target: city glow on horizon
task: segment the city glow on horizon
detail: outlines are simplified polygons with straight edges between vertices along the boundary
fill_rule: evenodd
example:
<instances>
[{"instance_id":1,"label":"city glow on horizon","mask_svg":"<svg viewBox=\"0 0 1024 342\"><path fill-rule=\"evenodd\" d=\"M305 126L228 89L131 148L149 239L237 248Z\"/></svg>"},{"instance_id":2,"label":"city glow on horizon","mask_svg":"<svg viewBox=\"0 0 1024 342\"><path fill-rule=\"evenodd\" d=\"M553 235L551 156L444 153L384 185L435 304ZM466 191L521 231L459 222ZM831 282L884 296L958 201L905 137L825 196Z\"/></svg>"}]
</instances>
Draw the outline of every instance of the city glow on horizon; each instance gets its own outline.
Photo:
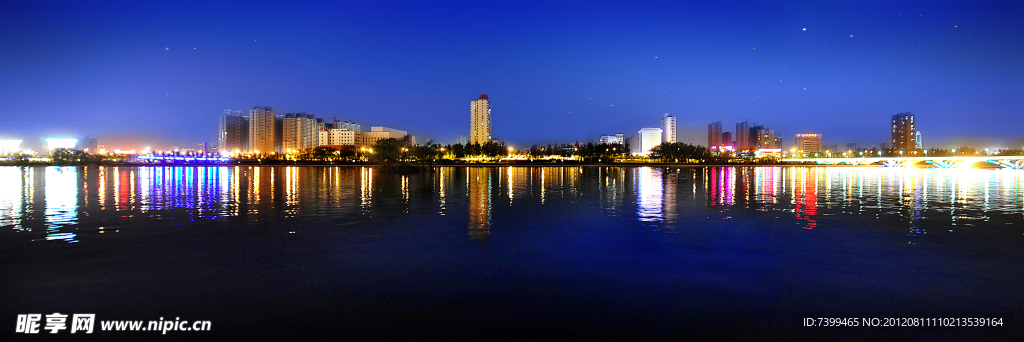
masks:
<instances>
[{"instance_id":1,"label":"city glow on horizon","mask_svg":"<svg viewBox=\"0 0 1024 342\"><path fill-rule=\"evenodd\" d=\"M46 140L48 149L54 149L61 148L70 149L74 149L77 144L78 139L70 138L48 138Z\"/></svg>"}]
</instances>

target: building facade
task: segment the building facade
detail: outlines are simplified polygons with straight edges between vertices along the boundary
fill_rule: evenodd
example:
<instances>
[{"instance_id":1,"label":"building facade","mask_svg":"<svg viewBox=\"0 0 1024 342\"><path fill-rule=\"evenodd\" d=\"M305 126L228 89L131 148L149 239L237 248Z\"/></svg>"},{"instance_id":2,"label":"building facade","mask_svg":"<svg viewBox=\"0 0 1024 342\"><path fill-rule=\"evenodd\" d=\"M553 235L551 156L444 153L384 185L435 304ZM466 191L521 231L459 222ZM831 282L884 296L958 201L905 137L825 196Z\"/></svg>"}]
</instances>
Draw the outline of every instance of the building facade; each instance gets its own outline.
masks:
<instances>
[{"instance_id":1,"label":"building facade","mask_svg":"<svg viewBox=\"0 0 1024 342\"><path fill-rule=\"evenodd\" d=\"M661 121L661 127L663 131L663 136L662 143L673 143L677 142L677 129L676 118L669 113L665 113Z\"/></svg>"},{"instance_id":2,"label":"building facade","mask_svg":"<svg viewBox=\"0 0 1024 342\"><path fill-rule=\"evenodd\" d=\"M377 141L390 138L400 139L408 135L408 131L406 131L380 126L372 127L370 132L362 132L363 145L374 145ZM415 139L411 137L410 143L415 144Z\"/></svg>"},{"instance_id":3,"label":"building facade","mask_svg":"<svg viewBox=\"0 0 1024 342\"><path fill-rule=\"evenodd\" d=\"M478 99L471 100L471 119L470 144L484 144L492 139L491 108L487 94L481 94Z\"/></svg>"},{"instance_id":4,"label":"building facade","mask_svg":"<svg viewBox=\"0 0 1024 342\"><path fill-rule=\"evenodd\" d=\"M341 128L335 128L328 130L323 130L319 132L319 146L340 145L363 145L362 132L354 131Z\"/></svg>"},{"instance_id":5,"label":"building facade","mask_svg":"<svg viewBox=\"0 0 1024 342\"><path fill-rule=\"evenodd\" d=\"M637 154L642 155L649 155L653 147L657 146L661 143L663 131L661 128L644 128L638 131L638 140L639 145Z\"/></svg>"},{"instance_id":6,"label":"building facade","mask_svg":"<svg viewBox=\"0 0 1024 342\"><path fill-rule=\"evenodd\" d=\"M623 133L616 133L613 135L602 135L600 138L600 144L625 144L625 138Z\"/></svg>"},{"instance_id":7,"label":"building facade","mask_svg":"<svg viewBox=\"0 0 1024 342\"><path fill-rule=\"evenodd\" d=\"M891 147L893 151L902 151L905 153L915 150L917 146L916 142L917 138L916 131L916 125L913 114L909 112L905 112L892 115L891 126Z\"/></svg>"},{"instance_id":8,"label":"building facade","mask_svg":"<svg viewBox=\"0 0 1024 342\"><path fill-rule=\"evenodd\" d=\"M796 134L796 149L798 153L819 153L822 151L821 134L813 133L803 133L799 134Z\"/></svg>"},{"instance_id":9,"label":"building facade","mask_svg":"<svg viewBox=\"0 0 1024 342\"><path fill-rule=\"evenodd\" d=\"M257 152L263 154L268 154L272 152L280 152L280 140L281 134L277 118L272 107L255 107L250 110L249 119L249 134L248 151Z\"/></svg>"},{"instance_id":10,"label":"building facade","mask_svg":"<svg viewBox=\"0 0 1024 342\"><path fill-rule=\"evenodd\" d=\"M218 143L217 149L222 153L229 153L247 151L249 139L249 121L248 116L244 116L240 110L236 111L229 109L225 109L219 120Z\"/></svg>"},{"instance_id":11,"label":"building facade","mask_svg":"<svg viewBox=\"0 0 1024 342\"><path fill-rule=\"evenodd\" d=\"M292 153L299 152L319 146L319 136L320 126L314 115L302 113L289 113L284 115L282 122L282 150L286 153Z\"/></svg>"}]
</instances>

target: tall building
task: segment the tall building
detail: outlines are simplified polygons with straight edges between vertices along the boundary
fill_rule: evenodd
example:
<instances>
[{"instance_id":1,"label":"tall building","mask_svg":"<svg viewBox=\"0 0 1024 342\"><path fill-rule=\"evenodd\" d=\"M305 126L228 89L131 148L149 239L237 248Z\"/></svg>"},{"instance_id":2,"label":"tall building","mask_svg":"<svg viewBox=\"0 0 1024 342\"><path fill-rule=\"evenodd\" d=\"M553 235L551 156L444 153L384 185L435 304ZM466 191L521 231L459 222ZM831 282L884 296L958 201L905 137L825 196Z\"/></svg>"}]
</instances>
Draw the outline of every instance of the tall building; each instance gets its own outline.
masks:
<instances>
[{"instance_id":1,"label":"tall building","mask_svg":"<svg viewBox=\"0 0 1024 342\"><path fill-rule=\"evenodd\" d=\"M481 94L478 99L471 100L471 126L470 139L469 143L474 144L484 144L492 139L491 107L487 94Z\"/></svg>"},{"instance_id":2,"label":"tall building","mask_svg":"<svg viewBox=\"0 0 1024 342\"><path fill-rule=\"evenodd\" d=\"M891 133L891 148L895 151L902 151L909 152L915 150L917 146L916 142L917 132L913 114L909 112L902 112L892 116Z\"/></svg>"},{"instance_id":3,"label":"tall building","mask_svg":"<svg viewBox=\"0 0 1024 342\"><path fill-rule=\"evenodd\" d=\"M723 146L735 146L733 139L732 133L730 132L722 132L721 137L721 141Z\"/></svg>"},{"instance_id":4,"label":"tall building","mask_svg":"<svg viewBox=\"0 0 1024 342\"><path fill-rule=\"evenodd\" d=\"M638 135L639 145L637 154L644 155L650 154L652 148L659 145L661 142L663 132L661 128L644 128L638 131Z\"/></svg>"},{"instance_id":5,"label":"tall building","mask_svg":"<svg viewBox=\"0 0 1024 342\"><path fill-rule=\"evenodd\" d=\"M244 116L240 110L234 111L230 109L225 109L222 114L219 121L218 144L217 149L222 153L231 153L237 151L247 151L249 139L249 120L248 116Z\"/></svg>"},{"instance_id":6,"label":"tall building","mask_svg":"<svg viewBox=\"0 0 1024 342\"><path fill-rule=\"evenodd\" d=\"M274 111L272 107L255 107L250 110L249 121L249 134L248 151L257 151L263 154L268 154L272 152L279 152L280 143L277 139L281 136Z\"/></svg>"},{"instance_id":7,"label":"tall building","mask_svg":"<svg viewBox=\"0 0 1024 342\"><path fill-rule=\"evenodd\" d=\"M735 148L740 151L744 150L748 150L752 148L752 143L750 140L750 133L749 135L750 127L749 122L745 121L736 124L735 136L736 144Z\"/></svg>"},{"instance_id":8,"label":"tall building","mask_svg":"<svg viewBox=\"0 0 1024 342\"><path fill-rule=\"evenodd\" d=\"M761 125L750 127L749 140L750 144L749 149L771 149L778 148L776 144L776 134L774 130Z\"/></svg>"},{"instance_id":9,"label":"tall building","mask_svg":"<svg viewBox=\"0 0 1024 342\"><path fill-rule=\"evenodd\" d=\"M661 121L661 127L663 131L663 137L662 142L669 143L673 143L677 142L677 129L676 118L669 113L665 113Z\"/></svg>"},{"instance_id":10,"label":"tall building","mask_svg":"<svg viewBox=\"0 0 1024 342\"><path fill-rule=\"evenodd\" d=\"M319 136L320 126L314 115L302 113L287 113L282 120L282 151L286 153L297 152L316 147L319 145Z\"/></svg>"},{"instance_id":11,"label":"tall building","mask_svg":"<svg viewBox=\"0 0 1024 342\"><path fill-rule=\"evenodd\" d=\"M708 148L714 148L720 146L727 145L723 143L722 123L719 121L708 124Z\"/></svg>"},{"instance_id":12,"label":"tall building","mask_svg":"<svg viewBox=\"0 0 1024 342\"><path fill-rule=\"evenodd\" d=\"M821 152L822 145L821 142L821 134L811 133L803 133L799 134L796 134L796 150L800 153L804 153Z\"/></svg>"}]
</instances>

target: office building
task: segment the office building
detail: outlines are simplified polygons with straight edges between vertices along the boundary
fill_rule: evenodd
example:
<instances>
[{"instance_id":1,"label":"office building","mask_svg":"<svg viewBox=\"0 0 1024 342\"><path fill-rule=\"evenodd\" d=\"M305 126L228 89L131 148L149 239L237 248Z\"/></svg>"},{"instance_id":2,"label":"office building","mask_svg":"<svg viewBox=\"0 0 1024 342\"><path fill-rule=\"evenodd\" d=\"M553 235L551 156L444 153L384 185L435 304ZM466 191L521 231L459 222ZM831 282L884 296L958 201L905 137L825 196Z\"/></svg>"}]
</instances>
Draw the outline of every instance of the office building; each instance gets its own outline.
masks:
<instances>
[{"instance_id":1,"label":"office building","mask_svg":"<svg viewBox=\"0 0 1024 342\"><path fill-rule=\"evenodd\" d=\"M322 130L318 132L319 136L319 146L355 145L363 145L362 132L354 131L342 128L335 128L327 130Z\"/></svg>"},{"instance_id":2,"label":"office building","mask_svg":"<svg viewBox=\"0 0 1024 342\"><path fill-rule=\"evenodd\" d=\"M813 133L803 133L799 134L796 134L796 149L798 153L820 153L822 150L821 134Z\"/></svg>"},{"instance_id":3,"label":"office building","mask_svg":"<svg viewBox=\"0 0 1024 342\"><path fill-rule=\"evenodd\" d=\"M663 131L661 128L644 128L638 131L638 139L639 145L637 154L642 155L649 155L653 147L657 146L661 143Z\"/></svg>"},{"instance_id":4,"label":"office building","mask_svg":"<svg viewBox=\"0 0 1024 342\"><path fill-rule=\"evenodd\" d=\"M722 123L719 121L708 124L708 148L716 148L724 145L723 140Z\"/></svg>"},{"instance_id":5,"label":"office building","mask_svg":"<svg viewBox=\"0 0 1024 342\"><path fill-rule=\"evenodd\" d=\"M255 107L250 110L249 119L249 134L248 150L264 154L269 154L273 152L279 152L280 148L280 141L281 133L277 118L272 107Z\"/></svg>"},{"instance_id":6,"label":"office building","mask_svg":"<svg viewBox=\"0 0 1024 342\"><path fill-rule=\"evenodd\" d=\"M673 143L677 142L677 129L676 118L669 113L665 113L661 121L661 127L663 131L663 136L662 143Z\"/></svg>"},{"instance_id":7,"label":"office building","mask_svg":"<svg viewBox=\"0 0 1024 342\"><path fill-rule=\"evenodd\" d=\"M470 144L484 144L492 139L491 107L487 94L481 94L478 99L471 100L471 119Z\"/></svg>"},{"instance_id":8,"label":"office building","mask_svg":"<svg viewBox=\"0 0 1024 342\"><path fill-rule=\"evenodd\" d=\"M222 153L231 153L237 151L239 152L248 150L249 134L249 123L248 116L244 116L240 110L236 111L229 109L225 109L220 117L219 123L218 142L218 150Z\"/></svg>"},{"instance_id":9,"label":"office building","mask_svg":"<svg viewBox=\"0 0 1024 342\"><path fill-rule=\"evenodd\" d=\"M917 139L916 131L917 132L913 114L909 112L904 112L892 115L891 126L891 147L893 151L900 151L909 152L917 149L916 137Z\"/></svg>"},{"instance_id":10,"label":"office building","mask_svg":"<svg viewBox=\"0 0 1024 342\"><path fill-rule=\"evenodd\" d=\"M314 115L302 113L286 113L282 120L282 150L286 153L294 153L313 148L319 146L319 138L320 124L317 120Z\"/></svg>"}]
</instances>

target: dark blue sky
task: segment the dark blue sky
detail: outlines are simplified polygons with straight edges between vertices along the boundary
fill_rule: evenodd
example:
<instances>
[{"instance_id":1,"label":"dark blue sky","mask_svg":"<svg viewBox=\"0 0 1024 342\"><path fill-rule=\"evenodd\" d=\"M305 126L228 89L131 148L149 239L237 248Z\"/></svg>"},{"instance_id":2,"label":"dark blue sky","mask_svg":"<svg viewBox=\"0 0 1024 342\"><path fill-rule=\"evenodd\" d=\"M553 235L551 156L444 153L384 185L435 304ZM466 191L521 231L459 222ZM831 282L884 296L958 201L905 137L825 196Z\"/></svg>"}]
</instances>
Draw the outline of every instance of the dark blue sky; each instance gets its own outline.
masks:
<instances>
[{"instance_id":1,"label":"dark blue sky","mask_svg":"<svg viewBox=\"0 0 1024 342\"><path fill-rule=\"evenodd\" d=\"M1024 4L983 0L963 2L819 1L795 2L683 2L679 1L577 2L540 1L410 2L361 1L330 5L294 2L106 2L4 2L0 17L0 138L20 138L33 148L49 135L96 136L110 147L186 145L215 140L217 116L224 110L272 106L280 113L299 111L357 121L364 126L385 126L408 130L422 141L431 138L446 144L469 130L469 101L486 92L492 100L494 136L518 147L538 143L584 141L591 136L657 126L661 113L670 112L679 118L681 140L706 145L706 125L720 119L729 132L744 118L778 130L789 148L796 132L824 133L825 144L875 146L887 140L890 115L907 110L915 113L927 147L944 147L966 142L987 146L1024 146L1022 105L1024 72Z\"/></svg>"}]
</instances>

